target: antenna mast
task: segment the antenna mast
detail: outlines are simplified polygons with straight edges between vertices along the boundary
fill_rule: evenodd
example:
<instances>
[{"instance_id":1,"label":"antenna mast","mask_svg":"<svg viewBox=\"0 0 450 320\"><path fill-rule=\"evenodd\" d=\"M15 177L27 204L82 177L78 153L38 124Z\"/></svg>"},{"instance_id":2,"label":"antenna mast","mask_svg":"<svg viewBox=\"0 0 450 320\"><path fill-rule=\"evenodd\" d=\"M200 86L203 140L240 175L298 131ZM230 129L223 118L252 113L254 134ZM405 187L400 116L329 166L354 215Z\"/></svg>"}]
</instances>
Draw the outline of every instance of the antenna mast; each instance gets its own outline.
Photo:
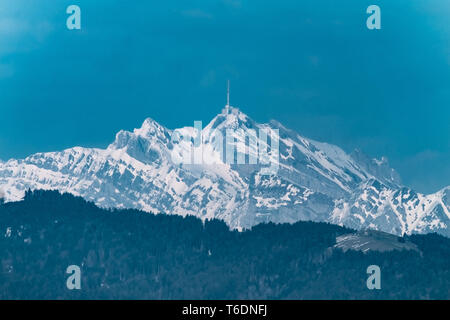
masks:
<instances>
[{"instance_id":1,"label":"antenna mast","mask_svg":"<svg viewBox=\"0 0 450 320\"><path fill-rule=\"evenodd\" d=\"M230 104L230 82L228 79L227 84L227 106L231 105Z\"/></svg>"}]
</instances>

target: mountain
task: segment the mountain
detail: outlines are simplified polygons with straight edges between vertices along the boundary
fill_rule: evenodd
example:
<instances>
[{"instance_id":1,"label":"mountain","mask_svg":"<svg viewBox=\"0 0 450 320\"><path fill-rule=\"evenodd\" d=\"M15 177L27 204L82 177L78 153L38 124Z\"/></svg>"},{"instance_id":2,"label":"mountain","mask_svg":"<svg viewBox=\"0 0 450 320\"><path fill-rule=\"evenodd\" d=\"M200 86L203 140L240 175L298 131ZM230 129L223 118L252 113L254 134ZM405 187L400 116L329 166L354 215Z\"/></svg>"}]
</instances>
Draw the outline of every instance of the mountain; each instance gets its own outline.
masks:
<instances>
[{"instance_id":1,"label":"mountain","mask_svg":"<svg viewBox=\"0 0 450 320\"><path fill-rule=\"evenodd\" d=\"M370 228L384 231L390 233L399 235L404 234L437 232L447 236L450 235L448 228L450 213L450 187L445 188L436 193L428 195L420 194L409 188L405 187L392 188L374 179L370 179L360 185L347 200L337 200L330 222L338 224L344 224L349 227L364 228Z\"/></svg>"},{"instance_id":2,"label":"mountain","mask_svg":"<svg viewBox=\"0 0 450 320\"><path fill-rule=\"evenodd\" d=\"M401 184L400 177L389 165L386 158L371 159L358 150L348 154L336 146L306 138L274 121L260 125L237 108L226 106L204 129L197 126L170 130L151 119L146 119L141 127L132 132L120 131L113 142L105 149L75 147L58 152L38 153L19 160L14 159L0 163L0 186L8 202L22 199L27 189L57 190L79 196L103 208L134 208L148 212L196 216L202 219L221 219L232 229L244 230L264 222L289 223L301 221L329 222L357 229L370 228L399 235L406 234L436 232L449 237L450 212L449 187L431 195L419 194ZM231 146L234 150L231 155L235 161L228 162L223 151ZM271 172L269 167L275 158L279 159L275 171ZM266 151L260 161L252 162L261 152ZM237 164L236 159L245 159L245 165ZM220 137L227 137L226 143L221 143ZM200 159L195 153L201 149ZM201 143L196 139L201 132ZM257 136L248 135L253 130ZM269 137L265 137L261 132L266 132ZM186 161L186 152L190 158Z\"/></svg>"},{"instance_id":3,"label":"mountain","mask_svg":"<svg viewBox=\"0 0 450 320\"><path fill-rule=\"evenodd\" d=\"M434 234L405 236L400 238L390 235L365 231L357 233L350 229L326 223L302 222L291 224L261 224L242 232L231 230L222 221L214 220L203 221L193 216L182 217L175 215L150 214L135 210L105 210L72 195L51 191L26 192L24 201L0 204L0 299L215 299L221 300L258 299L450 299L450 239ZM81 273L81 290L68 290L66 285L69 275L65 272L71 264L79 266ZM381 269L381 290L369 290L366 283L368 278L367 267L375 264Z\"/></svg>"}]
</instances>

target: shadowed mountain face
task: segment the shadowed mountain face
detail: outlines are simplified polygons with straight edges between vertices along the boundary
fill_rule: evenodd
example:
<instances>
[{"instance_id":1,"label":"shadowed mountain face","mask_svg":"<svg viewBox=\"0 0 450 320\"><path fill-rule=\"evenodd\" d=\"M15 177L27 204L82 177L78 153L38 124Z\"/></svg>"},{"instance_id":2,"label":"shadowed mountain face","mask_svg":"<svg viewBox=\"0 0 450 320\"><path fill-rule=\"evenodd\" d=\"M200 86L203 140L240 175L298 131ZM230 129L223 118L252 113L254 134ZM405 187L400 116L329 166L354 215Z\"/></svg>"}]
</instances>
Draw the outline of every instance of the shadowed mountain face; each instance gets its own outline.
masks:
<instances>
[{"instance_id":1,"label":"shadowed mountain face","mask_svg":"<svg viewBox=\"0 0 450 320\"><path fill-rule=\"evenodd\" d=\"M232 231L220 220L203 221L194 217L182 217L174 215L155 215L135 210L106 210L68 194L62 195L55 191L28 191L23 202L0 204L0 299L449 299L450 277L450 239L434 234L409 236L401 238L371 231L367 234L326 223L300 222L293 224L261 224L243 232ZM69 276L65 270L73 264L81 268L81 290L67 290L66 283ZM381 290L369 290L366 285L368 275L366 271L369 265L378 265L381 271ZM352 237L371 239L372 243L364 248L364 252L337 248ZM384 248L394 245L397 250L380 250L380 242ZM403 247L415 247L408 251Z\"/></svg>"},{"instance_id":2,"label":"shadowed mountain face","mask_svg":"<svg viewBox=\"0 0 450 320\"><path fill-rule=\"evenodd\" d=\"M202 160L213 160L214 164L185 165L173 161L184 151L191 150L195 143L194 138L199 132L197 128L187 127L171 131L151 119L145 120L142 127L131 132L120 131L112 144L105 149L94 149L77 147L58 152L38 153L21 160L13 159L0 164L0 186L8 202L22 199L27 189L51 189L74 194L105 208L132 208L149 212L182 215L193 215L202 219L216 218L222 220L232 229L243 230L264 222L293 223L300 221L329 222L357 229L370 228L398 235L406 234L436 232L450 237L450 214L449 187L427 196L401 185L399 176L388 164L386 159L370 159L358 150L349 155L336 146L305 138L275 121L260 125L236 108L226 106L201 132L203 149ZM279 143L279 164L277 172L269 175L261 173L262 164L227 164L221 156L221 149L217 145L214 133L220 132L224 136L231 131L233 140L226 142L236 149L236 158L241 153L244 159L248 159L258 151L251 148L245 135L248 130L262 130L274 135ZM257 140L260 146L266 143L258 136ZM175 131L180 139L172 139Z\"/></svg>"}]
</instances>

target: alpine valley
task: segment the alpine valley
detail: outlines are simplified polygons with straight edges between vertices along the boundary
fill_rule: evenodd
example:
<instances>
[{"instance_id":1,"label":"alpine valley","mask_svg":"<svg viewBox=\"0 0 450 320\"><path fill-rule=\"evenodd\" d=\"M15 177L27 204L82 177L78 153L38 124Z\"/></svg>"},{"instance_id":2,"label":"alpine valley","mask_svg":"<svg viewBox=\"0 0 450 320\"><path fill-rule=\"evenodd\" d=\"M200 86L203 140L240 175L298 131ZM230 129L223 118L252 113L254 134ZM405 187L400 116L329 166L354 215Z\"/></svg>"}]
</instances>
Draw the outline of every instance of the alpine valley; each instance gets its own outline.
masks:
<instances>
[{"instance_id":1,"label":"alpine valley","mask_svg":"<svg viewBox=\"0 0 450 320\"><path fill-rule=\"evenodd\" d=\"M398 173L388 165L386 158L372 159L357 150L349 154L336 146L306 138L274 121L260 125L238 109L227 105L201 132L204 149L208 157L218 159L220 152L214 144L213 130L225 133L227 129L232 129L236 134L234 143L237 150L245 150L245 139L240 139L238 129L267 130L279 136L279 168L277 174L265 175L260 173L261 165L231 165L224 162L212 165L181 165L173 161L173 153L184 148L190 148L194 142L185 139L176 145L172 140L173 130L168 129L151 119L146 119L141 127L132 132L124 131L118 132L114 141L105 149L75 147L57 152L38 153L23 159L13 159L0 163L0 188L7 202L20 201L28 189L54 190L80 196L102 208L140 209L147 212L179 215L183 216L192 215L204 220L215 219L223 220L231 229L244 230L265 222L284 223L294 223L298 221L326 222L356 229L373 229L397 235L423 234L435 232L450 238L450 186L431 194L421 194L402 184ZM195 132L195 127L184 127L176 131L188 135Z\"/></svg>"}]
</instances>

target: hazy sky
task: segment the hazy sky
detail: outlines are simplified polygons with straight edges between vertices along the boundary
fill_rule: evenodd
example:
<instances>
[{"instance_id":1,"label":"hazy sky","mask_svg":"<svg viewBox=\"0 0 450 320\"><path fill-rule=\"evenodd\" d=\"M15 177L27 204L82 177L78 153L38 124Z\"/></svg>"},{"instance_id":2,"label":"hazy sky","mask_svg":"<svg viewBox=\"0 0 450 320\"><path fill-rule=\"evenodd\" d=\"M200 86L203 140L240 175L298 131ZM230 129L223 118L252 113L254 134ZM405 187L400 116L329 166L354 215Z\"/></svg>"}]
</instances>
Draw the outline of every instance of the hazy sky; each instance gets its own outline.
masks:
<instances>
[{"instance_id":1,"label":"hazy sky","mask_svg":"<svg viewBox=\"0 0 450 320\"><path fill-rule=\"evenodd\" d=\"M147 116L170 128L192 125L194 120L210 121L224 106L226 80L231 79L231 102L260 123L275 119L307 137L339 145L348 152L357 147L374 157L387 156L406 184L422 192L434 192L450 183L450 0L340 0L280 0L276 1L250 0L155 1L151 0L0 0L0 158L23 157L38 151L53 151L74 146L106 147L120 129L138 128ZM82 30L69 31L66 27L66 7L72 4L80 5L82 12ZM381 6L382 30L366 29L366 9L371 3Z\"/></svg>"}]
</instances>

